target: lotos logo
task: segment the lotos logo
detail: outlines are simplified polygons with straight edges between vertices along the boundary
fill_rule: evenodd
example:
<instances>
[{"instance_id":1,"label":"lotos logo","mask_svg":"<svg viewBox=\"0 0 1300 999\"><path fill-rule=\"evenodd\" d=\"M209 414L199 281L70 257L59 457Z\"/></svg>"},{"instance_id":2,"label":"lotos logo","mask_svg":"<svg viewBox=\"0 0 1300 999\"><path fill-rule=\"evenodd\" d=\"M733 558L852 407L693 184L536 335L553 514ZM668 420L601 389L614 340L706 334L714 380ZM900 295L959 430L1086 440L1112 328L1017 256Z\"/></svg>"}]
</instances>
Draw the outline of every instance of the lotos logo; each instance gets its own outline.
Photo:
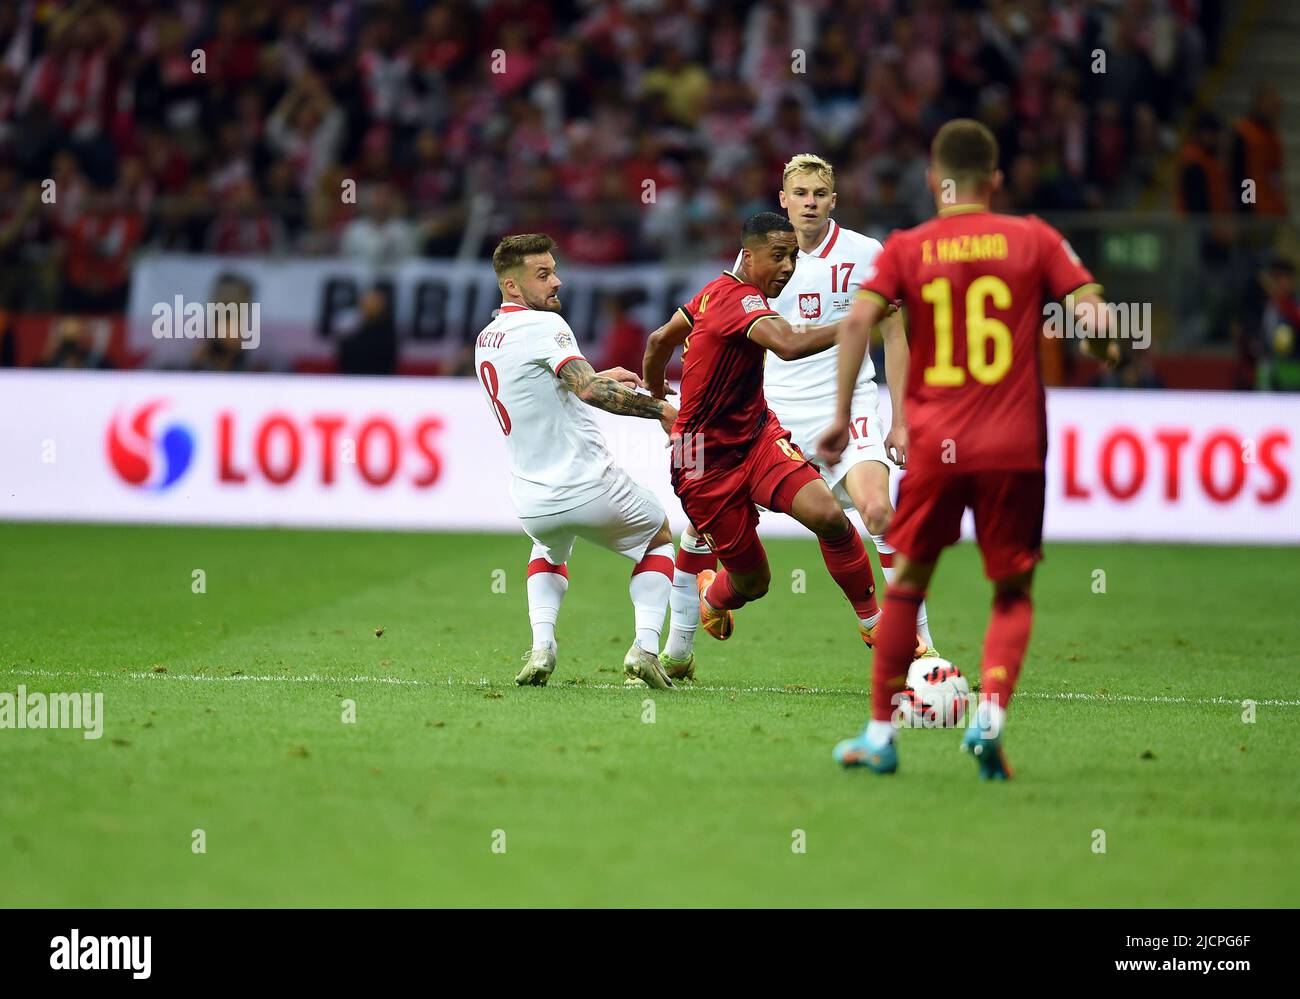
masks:
<instances>
[{"instance_id":1,"label":"lotos logo","mask_svg":"<svg viewBox=\"0 0 1300 999\"><path fill-rule=\"evenodd\" d=\"M194 435L187 426L172 422L156 436L152 424L155 413L166 404L163 400L156 400L141 407L127 420L122 413L115 414L108 431L107 444L109 458L118 475L128 484L160 491L169 488L182 476L191 464L195 448Z\"/></svg>"}]
</instances>

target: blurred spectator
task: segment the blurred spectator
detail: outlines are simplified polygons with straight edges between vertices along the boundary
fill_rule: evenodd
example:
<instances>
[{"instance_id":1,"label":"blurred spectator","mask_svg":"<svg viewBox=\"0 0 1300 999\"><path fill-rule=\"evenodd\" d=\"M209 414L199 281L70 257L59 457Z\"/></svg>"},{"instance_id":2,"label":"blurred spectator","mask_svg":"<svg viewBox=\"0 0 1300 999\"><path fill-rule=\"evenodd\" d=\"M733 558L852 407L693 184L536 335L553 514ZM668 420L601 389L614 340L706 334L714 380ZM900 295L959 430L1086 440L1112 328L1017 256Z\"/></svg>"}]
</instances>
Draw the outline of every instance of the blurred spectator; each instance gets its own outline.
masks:
<instances>
[{"instance_id":1,"label":"blurred spectator","mask_svg":"<svg viewBox=\"0 0 1300 999\"><path fill-rule=\"evenodd\" d=\"M605 209L596 204L589 204L579 208L579 221L567 236L565 244L565 256L574 263L594 265L608 265L626 262L630 257L630 240Z\"/></svg>"},{"instance_id":2,"label":"blurred spectator","mask_svg":"<svg viewBox=\"0 0 1300 999\"><path fill-rule=\"evenodd\" d=\"M564 249L566 257L576 263L603 265L622 263L632 259L632 239L625 226L619 224L622 219L635 216L641 207L640 198L634 198L625 193L623 177L611 171L600 179L596 200L582 206L579 210L578 224L566 235Z\"/></svg>"},{"instance_id":3,"label":"blurred spectator","mask_svg":"<svg viewBox=\"0 0 1300 999\"><path fill-rule=\"evenodd\" d=\"M634 293L623 293L609 297L606 301L604 319L607 326L602 342L604 348L598 368L602 370L620 366L638 372L642 369L648 332L628 311L636 300Z\"/></svg>"},{"instance_id":4,"label":"blurred spectator","mask_svg":"<svg viewBox=\"0 0 1300 999\"><path fill-rule=\"evenodd\" d=\"M142 34L143 61L136 69L132 81L134 87L132 101L137 119L177 131L195 127L202 113L205 79L194 73L192 47L197 38L191 39L185 23L176 13L164 10L156 13L146 24Z\"/></svg>"},{"instance_id":5,"label":"blurred spectator","mask_svg":"<svg viewBox=\"0 0 1300 999\"><path fill-rule=\"evenodd\" d=\"M227 255L262 255L278 252L285 244L284 228L278 216L265 206L251 181L246 180L239 183L221 203L220 209L209 230L206 241L206 249L210 252Z\"/></svg>"},{"instance_id":6,"label":"blurred spectator","mask_svg":"<svg viewBox=\"0 0 1300 999\"><path fill-rule=\"evenodd\" d=\"M1267 298L1252 346L1252 353L1256 361L1256 387L1263 390L1300 391L1300 312L1300 303L1296 295L1296 270L1294 262L1277 256L1264 267L1259 279Z\"/></svg>"},{"instance_id":7,"label":"blurred spectator","mask_svg":"<svg viewBox=\"0 0 1300 999\"><path fill-rule=\"evenodd\" d=\"M1224 158L1223 130L1221 121L1212 114L1204 113L1198 116L1194 130L1180 151L1176 198L1179 211L1185 215L1215 217L1200 237L1200 264L1221 267L1230 257L1234 233L1232 227L1223 217L1232 214L1233 205Z\"/></svg>"},{"instance_id":8,"label":"blurred spectator","mask_svg":"<svg viewBox=\"0 0 1300 999\"><path fill-rule=\"evenodd\" d=\"M374 288L363 294L354 331L340 338L338 346L339 369L343 374L390 375L395 372L397 354L396 327L391 298L384 288Z\"/></svg>"},{"instance_id":9,"label":"blurred spectator","mask_svg":"<svg viewBox=\"0 0 1300 999\"><path fill-rule=\"evenodd\" d=\"M1004 188L996 197L995 208L1017 214L1029 213L1044 200L1042 193L1039 164L1036 158L1028 153L1021 153L1012 163Z\"/></svg>"},{"instance_id":10,"label":"blurred spectator","mask_svg":"<svg viewBox=\"0 0 1300 999\"><path fill-rule=\"evenodd\" d=\"M217 11L214 37L203 46L206 56L206 70L211 80L226 87L228 91L251 81L258 69L259 45L257 40L249 35L245 26L243 9L240 5L225 3Z\"/></svg>"},{"instance_id":11,"label":"blurred spectator","mask_svg":"<svg viewBox=\"0 0 1300 999\"><path fill-rule=\"evenodd\" d=\"M214 152L214 164L208 178L209 187L214 200L219 203L230 197L254 177L254 166L252 148L238 121L227 121L220 126L216 150Z\"/></svg>"},{"instance_id":12,"label":"blurred spectator","mask_svg":"<svg viewBox=\"0 0 1300 999\"><path fill-rule=\"evenodd\" d=\"M702 114L705 100L711 85L709 74L699 64L687 62L687 53L679 46L674 44L667 47L661 54L658 64L641 76L641 91L646 96L662 95L673 120L686 127L694 127Z\"/></svg>"},{"instance_id":13,"label":"blurred spectator","mask_svg":"<svg viewBox=\"0 0 1300 999\"><path fill-rule=\"evenodd\" d=\"M210 203L206 186L200 178L193 178L188 191L171 195L161 199L153 216L145 239L147 246L154 250L186 253L198 251L204 247L208 228L206 206Z\"/></svg>"},{"instance_id":14,"label":"blurred spectator","mask_svg":"<svg viewBox=\"0 0 1300 999\"><path fill-rule=\"evenodd\" d=\"M18 176L12 165L0 164L0 311L14 310L26 304L31 275L32 251L38 249L42 226L39 188L34 182L20 186Z\"/></svg>"},{"instance_id":15,"label":"blurred spectator","mask_svg":"<svg viewBox=\"0 0 1300 999\"><path fill-rule=\"evenodd\" d=\"M876 172L875 198L869 205L866 212L867 228L886 235L894 230L909 228L921 221L900 198L899 170L894 164L886 162Z\"/></svg>"},{"instance_id":16,"label":"blurred spectator","mask_svg":"<svg viewBox=\"0 0 1300 999\"><path fill-rule=\"evenodd\" d=\"M266 201L268 209L273 212L281 224L283 239L288 243L297 245L299 237L307 223L305 204L288 160L280 159L269 165L266 177Z\"/></svg>"},{"instance_id":17,"label":"blurred spectator","mask_svg":"<svg viewBox=\"0 0 1300 999\"><path fill-rule=\"evenodd\" d=\"M40 366L47 368L68 368L107 369L113 367L106 354L111 330L103 323L92 323L77 317L64 317L55 322L50 331Z\"/></svg>"},{"instance_id":18,"label":"blurred spectator","mask_svg":"<svg viewBox=\"0 0 1300 999\"><path fill-rule=\"evenodd\" d=\"M276 154L289 158L304 192L310 191L321 174L334 163L341 139L344 122L343 114L315 73L308 70L293 84L270 115L266 125L267 140Z\"/></svg>"},{"instance_id":19,"label":"blurred spectator","mask_svg":"<svg viewBox=\"0 0 1300 999\"><path fill-rule=\"evenodd\" d=\"M335 254L339 252L342 236L347 226L357 215L356 206L344 202L341 196L342 186L345 179L342 168L335 167L323 173L307 203L308 229L299 240L298 251L308 254Z\"/></svg>"},{"instance_id":20,"label":"blurred spectator","mask_svg":"<svg viewBox=\"0 0 1300 999\"><path fill-rule=\"evenodd\" d=\"M401 215L397 196L390 184L378 183L363 190L360 199L366 214L349 223L343 231L341 250L343 254L376 266L386 266L398 263L414 255L418 247L416 228Z\"/></svg>"},{"instance_id":21,"label":"blurred spectator","mask_svg":"<svg viewBox=\"0 0 1300 999\"><path fill-rule=\"evenodd\" d=\"M50 179L53 183L50 189L54 198L49 211L52 223L61 234L70 233L77 220L83 216L89 200L89 187L76 156L69 148L57 150L52 159L52 169Z\"/></svg>"},{"instance_id":22,"label":"blurred spectator","mask_svg":"<svg viewBox=\"0 0 1300 999\"><path fill-rule=\"evenodd\" d=\"M368 116L372 121L382 123L405 123L414 120L416 109L411 83L411 57L401 42L396 24L389 17L381 15L368 25L363 34L358 59L358 65Z\"/></svg>"},{"instance_id":23,"label":"blurred spectator","mask_svg":"<svg viewBox=\"0 0 1300 999\"><path fill-rule=\"evenodd\" d=\"M72 224L68 232L67 256L65 260L63 305L67 311L77 313L120 313L126 308L131 258L143 235L144 219L138 212L116 203L110 190L98 189L86 199L87 212Z\"/></svg>"},{"instance_id":24,"label":"blurred spectator","mask_svg":"<svg viewBox=\"0 0 1300 999\"><path fill-rule=\"evenodd\" d=\"M1276 87L1270 83L1262 83L1256 88L1250 113L1235 124L1232 154L1232 169L1239 212L1259 216L1284 216L1287 210L1283 176L1283 144L1278 125L1280 98ZM1255 192L1253 201L1241 192L1251 189Z\"/></svg>"},{"instance_id":25,"label":"blurred spectator","mask_svg":"<svg viewBox=\"0 0 1300 999\"><path fill-rule=\"evenodd\" d=\"M250 350L245 349L239 337L211 335L217 331L207 330L208 335L198 343L188 368L195 371L241 371L250 369ZM212 290L212 301L217 304L247 305L251 303L253 294L252 286L246 279L235 274L226 273L218 276Z\"/></svg>"}]
</instances>

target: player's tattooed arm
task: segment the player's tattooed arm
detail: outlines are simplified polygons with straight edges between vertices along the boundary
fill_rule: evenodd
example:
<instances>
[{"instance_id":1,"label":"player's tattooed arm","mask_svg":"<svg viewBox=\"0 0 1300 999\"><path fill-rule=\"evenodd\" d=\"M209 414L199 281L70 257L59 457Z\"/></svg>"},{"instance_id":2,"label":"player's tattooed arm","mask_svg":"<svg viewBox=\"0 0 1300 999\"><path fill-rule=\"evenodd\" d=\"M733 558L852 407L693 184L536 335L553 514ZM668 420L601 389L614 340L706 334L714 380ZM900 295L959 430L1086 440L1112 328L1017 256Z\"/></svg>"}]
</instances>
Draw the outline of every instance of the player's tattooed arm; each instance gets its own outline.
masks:
<instances>
[{"instance_id":1,"label":"player's tattooed arm","mask_svg":"<svg viewBox=\"0 0 1300 999\"><path fill-rule=\"evenodd\" d=\"M585 403L610 413L657 420L669 430L676 417L676 409L669 403L638 392L611 377L595 372L587 361L580 357L565 363L559 371L559 376L569 390Z\"/></svg>"},{"instance_id":2,"label":"player's tattooed arm","mask_svg":"<svg viewBox=\"0 0 1300 999\"><path fill-rule=\"evenodd\" d=\"M664 398L668 392L664 378L667 365L677 347L684 344L691 331L690 323L680 308L673 315L666 324L657 329L649 336L643 362L643 377L646 387L653 397L660 399Z\"/></svg>"},{"instance_id":3,"label":"player's tattooed arm","mask_svg":"<svg viewBox=\"0 0 1300 999\"><path fill-rule=\"evenodd\" d=\"M751 340L774 353L783 360L794 360L825 351L835 344L841 322L812 326L805 326L797 331L781 316L767 316L756 322L750 329L748 335Z\"/></svg>"}]
</instances>

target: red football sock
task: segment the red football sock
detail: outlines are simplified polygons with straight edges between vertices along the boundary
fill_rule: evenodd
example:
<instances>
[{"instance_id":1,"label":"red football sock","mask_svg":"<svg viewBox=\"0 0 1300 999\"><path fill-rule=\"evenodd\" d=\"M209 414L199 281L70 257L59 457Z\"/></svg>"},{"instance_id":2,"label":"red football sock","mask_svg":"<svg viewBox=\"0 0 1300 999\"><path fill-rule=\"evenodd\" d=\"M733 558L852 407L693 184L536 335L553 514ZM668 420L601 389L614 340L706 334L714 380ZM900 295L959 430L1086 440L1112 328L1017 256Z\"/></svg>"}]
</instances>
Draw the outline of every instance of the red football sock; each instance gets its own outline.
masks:
<instances>
[{"instance_id":1,"label":"red football sock","mask_svg":"<svg viewBox=\"0 0 1300 999\"><path fill-rule=\"evenodd\" d=\"M706 590L704 596L707 603L716 610L737 609L748 602L748 598L742 594L732 585L729 575L725 567L718 570L716 577Z\"/></svg>"},{"instance_id":2,"label":"red football sock","mask_svg":"<svg viewBox=\"0 0 1300 999\"><path fill-rule=\"evenodd\" d=\"M717 557L710 551L697 552L686 547L686 538L684 538L682 546L678 550L675 562L675 567L683 572L695 575L702 571L713 570L717 567Z\"/></svg>"},{"instance_id":3,"label":"red football sock","mask_svg":"<svg viewBox=\"0 0 1300 999\"><path fill-rule=\"evenodd\" d=\"M830 540L818 538L825 563L831 575L843 591L860 618L869 618L876 614L878 607L874 591L874 581L869 558L860 537L851 526L840 538Z\"/></svg>"},{"instance_id":4,"label":"red football sock","mask_svg":"<svg viewBox=\"0 0 1300 999\"><path fill-rule=\"evenodd\" d=\"M893 700L902 690L906 681L906 674L916 649L916 626L919 607L924 598L924 592L908 588L896 583L887 590L882 618L876 627L872 664L872 719L878 721L890 721L897 706Z\"/></svg>"},{"instance_id":5,"label":"red football sock","mask_svg":"<svg viewBox=\"0 0 1300 999\"><path fill-rule=\"evenodd\" d=\"M990 699L1007 709L1016 684L1030 636L1033 612L1031 596L1026 592L1013 593L1002 593L995 596L989 625L986 633L981 664L981 700Z\"/></svg>"}]
</instances>

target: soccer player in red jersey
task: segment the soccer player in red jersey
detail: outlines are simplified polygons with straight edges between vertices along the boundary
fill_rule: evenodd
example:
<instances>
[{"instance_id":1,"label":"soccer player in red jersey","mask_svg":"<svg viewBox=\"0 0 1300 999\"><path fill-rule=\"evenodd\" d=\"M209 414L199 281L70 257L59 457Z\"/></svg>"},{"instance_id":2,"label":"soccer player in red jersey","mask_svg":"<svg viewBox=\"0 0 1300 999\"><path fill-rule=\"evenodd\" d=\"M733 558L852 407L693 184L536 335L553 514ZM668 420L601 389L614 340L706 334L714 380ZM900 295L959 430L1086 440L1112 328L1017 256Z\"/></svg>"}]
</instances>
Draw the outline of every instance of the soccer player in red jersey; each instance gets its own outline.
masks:
<instances>
[{"instance_id":1,"label":"soccer player in red jersey","mask_svg":"<svg viewBox=\"0 0 1300 999\"><path fill-rule=\"evenodd\" d=\"M684 345L679 413L671 435L673 450L672 483L687 516L722 564L722 570L699 572L701 624L714 638L728 639L734 627L732 611L766 594L771 572L756 530L759 516L756 504L794 517L818 536L826 565L858 615L860 632L868 642L879 616L871 567L864 545L818 471L790 440L790 434L768 407L763 393L763 362L767 349L788 360L827 350L835 341L838 324L811 327L798 334L767 302L778 295L793 274L798 247L793 225L786 216L764 211L748 219L743 228L741 265L710 282L668 323L649 337L643 377L653 396L664 398L664 370L676 346Z\"/></svg>"},{"instance_id":2,"label":"soccer player in red jersey","mask_svg":"<svg viewBox=\"0 0 1300 999\"><path fill-rule=\"evenodd\" d=\"M928 181L936 199L938 218L892 235L865 278L840 334L837 416L817 446L823 461L837 461L848 443L851 397L871 330L897 299L906 307L911 352L905 396L908 469L900 484L898 505L886 537L899 553L896 578L887 593L873 651L872 717L862 735L837 744L833 755L841 763L888 774L898 768L892 719L912 656L917 613L942 549L958 541L964 509L972 508L985 570L994 587L993 607L982 654L980 699L961 747L974 754L983 778L1006 779L1012 775L1001 745L1004 720L1029 640L1032 612L1030 585L1040 550L1045 495L1046 409L1038 362L1044 300L1066 299L1080 316L1087 309L1094 336L1106 337L1108 313L1092 277L1060 234L1040 219L991 213L988 202L1001 181L996 139L982 123L963 119L944 124L933 141Z\"/></svg>"}]
</instances>

